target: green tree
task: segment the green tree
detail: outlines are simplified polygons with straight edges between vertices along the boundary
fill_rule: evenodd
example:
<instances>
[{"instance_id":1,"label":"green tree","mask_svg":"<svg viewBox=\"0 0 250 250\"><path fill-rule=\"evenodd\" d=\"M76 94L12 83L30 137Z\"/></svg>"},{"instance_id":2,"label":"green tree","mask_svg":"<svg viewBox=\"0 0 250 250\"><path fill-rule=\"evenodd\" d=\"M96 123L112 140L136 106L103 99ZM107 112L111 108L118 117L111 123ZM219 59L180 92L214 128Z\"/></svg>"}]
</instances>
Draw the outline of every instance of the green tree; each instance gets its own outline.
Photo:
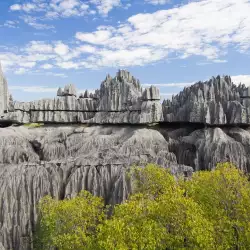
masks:
<instances>
[{"instance_id":1,"label":"green tree","mask_svg":"<svg viewBox=\"0 0 250 250\"><path fill-rule=\"evenodd\" d=\"M50 249L54 247L60 250L78 249L95 250L171 250L197 249L216 250L240 250L249 249L250 241L250 185L247 176L230 163L218 164L216 169L212 171L204 171L195 173L188 181L174 178L167 169L150 164L143 168L133 168L129 176L133 184L133 193L125 203L116 205L110 218L106 217L107 211L101 198L93 196L86 191L82 191L79 196L70 200L58 201L48 197L43 198L39 204L40 218L36 243L37 249Z\"/></svg>"},{"instance_id":2,"label":"green tree","mask_svg":"<svg viewBox=\"0 0 250 250\"><path fill-rule=\"evenodd\" d=\"M97 225L105 219L105 215L104 204L102 198L92 196L88 191L82 191L78 196L72 199L68 199L59 201L47 196L42 199L39 204L40 220L39 222L35 240L35 248L40 250L43 249L49 249L55 247L60 250L81 249L89 249L93 250L94 237L96 234Z\"/></svg>"},{"instance_id":3,"label":"green tree","mask_svg":"<svg viewBox=\"0 0 250 250\"><path fill-rule=\"evenodd\" d=\"M212 224L208 222L199 206L190 198L185 197L184 191L172 175L166 169L153 165L149 165L145 168L135 168L132 175L135 180L134 190L138 193L133 195L123 204L117 205L114 210L114 214L111 219L100 225L97 238L100 249L119 249L123 250L136 249L213 249L214 243L213 237L214 233Z\"/></svg>"},{"instance_id":4,"label":"green tree","mask_svg":"<svg viewBox=\"0 0 250 250\"><path fill-rule=\"evenodd\" d=\"M194 173L191 179L185 183L187 190L187 196L193 199L198 204L199 204L205 214L207 219L212 223L215 231L216 249L224 249L222 250L231 249L249 249L250 243L250 186L247 175L238 169L231 163L220 163L214 171L202 171Z\"/></svg>"}]
</instances>

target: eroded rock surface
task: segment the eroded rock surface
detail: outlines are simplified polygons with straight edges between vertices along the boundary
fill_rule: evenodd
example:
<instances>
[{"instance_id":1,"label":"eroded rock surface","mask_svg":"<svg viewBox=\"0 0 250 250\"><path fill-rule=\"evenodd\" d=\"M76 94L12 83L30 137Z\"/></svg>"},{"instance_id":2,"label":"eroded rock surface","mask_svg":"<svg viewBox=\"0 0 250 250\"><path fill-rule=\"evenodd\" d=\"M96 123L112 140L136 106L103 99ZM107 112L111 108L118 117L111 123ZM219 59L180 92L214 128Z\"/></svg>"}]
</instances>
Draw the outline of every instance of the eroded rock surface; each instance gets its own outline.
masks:
<instances>
[{"instance_id":1,"label":"eroded rock surface","mask_svg":"<svg viewBox=\"0 0 250 250\"><path fill-rule=\"evenodd\" d=\"M156 87L152 86L143 90L139 81L128 72L121 69L113 79L109 74L101 84L100 88L93 93L89 93L87 90L78 97L76 89L73 84L66 85L64 89L60 87L57 92L57 97L53 99L45 99L29 102L24 102L10 101L7 114L4 114L2 120L8 120L19 123L29 123L33 122L50 123L81 123L104 124L142 124L158 122L163 120L162 106L160 102L160 95L159 91Z\"/></svg>"},{"instance_id":2,"label":"eroded rock surface","mask_svg":"<svg viewBox=\"0 0 250 250\"><path fill-rule=\"evenodd\" d=\"M184 173L190 175L192 172L192 168L183 164L178 164L174 153L169 151L169 143L158 130L135 126L87 126L48 126L30 129L22 126L5 128L0 129L0 213L0 241L6 249L30 249L32 236L37 219L36 205L40 198L47 194L59 199L74 197L80 190L85 189L90 191L95 195L103 196L107 204L116 204L126 199L130 191L130 184L125 176L130 166L135 165L143 166L148 163L155 163L171 169L172 173L176 175Z\"/></svg>"},{"instance_id":3,"label":"eroded rock surface","mask_svg":"<svg viewBox=\"0 0 250 250\"><path fill-rule=\"evenodd\" d=\"M88 190L94 194L104 197L105 202L109 204L116 204L126 199L130 191L130 184L125 175L132 164L143 166L148 163L156 163L166 168L170 168L172 173L176 175L190 175L193 170L213 169L217 162L226 161L231 161L244 171L250 171L250 130L239 128L204 128L198 129L191 127L170 128L165 126L156 127L130 126L78 126L80 125L62 126L51 126L29 129L22 126L0 129L0 215L0 241L5 249L30 249L32 237L37 219L36 205L40 198L47 194L59 199L74 197L82 189Z\"/></svg>"},{"instance_id":4,"label":"eroded rock surface","mask_svg":"<svg viewBox=\"0 0 250 250\"><path fill-rule=\"evenodd\" d=\"M187 88L186 88L177 95L173 97L171 101L166 99L163 103L163 107L164 121L169 122L180 122L201 123L211 125L250 124L250 107L249 96L250 98L249 89L243 85L237 85L233 84L229 76L222 77L218 76L212 78L208 81L204 82L199 82Z\"/></svg>"},{"instance_id":5,"label":"eroded rock surface","mask_svg":"<svg viewBox=\"0 0 250 250\"><path fill-rule=\"evenodd\" d=\"M213 78L206 82L199 82L181 92L170 100L161 103L159 90L153 86L143 90L139 81L126 71L119 71L113 79L109 74L102 83L100 88L93 93L86 91L77 97L77 92L73 84L58 89L57 97L53 99L46 99L30 102L17 102L9 97L6 113L1 114L1 122L8 121L20 123L29 123L33 122L46 123L42 127L30 129L24 126L16 127L0 128L0 250L26 250L32 248L32 238L37 219L36 205L40 198L48 194L58 199L71 198L84 188L94 194L102 196L107 204L116 204L126 199L130 191L131 184L126 177L130 166L135 164L142 167L149 163L156 163L171 170L174 175L191 175L193 170L213 169L218 162L231 161L244 171L250 172L250 128L236 127L235 125L250 124L250 90L243 85L234 86L229 76ZM148 127L151 123L157 123L160 125ZM62 122L67 125L55 125Z\"/></svg>"},{"instance_id":6,"label":"eroded rock surface","mask_svg":"<svg viewBox=\"0 0 250 250\"><path fill-rule=\"evenodd\" d=\"M32 122L77 124L78 123L101 124L143 124L169 122L195 123L199 123L211 125L235 125L250 124L250 89L243 84L235 85L231 80L230 76L217 77L213 77L208 81L202 82L198 82L191 86L186 88L177 95L173 96L171 100L165 100L161 103L159 90L154 86L143 89L139 80L126 71L120 69L113 79L109 74L101 84L100 88L93 93L86 91L77 96L76 88L71 84L57 90L57 98L51 99L44 99L31 102L19 102L11 100L9 102L7 113L2 116L2 121L10 121L20 123L28 123Z\"/></svg>"}]
</instances>

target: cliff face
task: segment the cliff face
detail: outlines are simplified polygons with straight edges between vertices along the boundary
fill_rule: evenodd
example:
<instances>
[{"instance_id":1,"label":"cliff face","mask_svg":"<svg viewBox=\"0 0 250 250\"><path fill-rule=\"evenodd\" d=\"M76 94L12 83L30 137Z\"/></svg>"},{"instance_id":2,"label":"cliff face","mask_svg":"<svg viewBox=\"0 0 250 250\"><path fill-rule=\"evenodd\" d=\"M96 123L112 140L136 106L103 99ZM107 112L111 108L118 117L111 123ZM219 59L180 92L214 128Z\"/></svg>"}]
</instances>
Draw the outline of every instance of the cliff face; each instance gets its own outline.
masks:
<instances>
[{"instance_id":1,"label":"cliff face","mask_svg":"<svg viewBox=\"0 0 250 250\"><path fill-rule=\"evenodd\" d=\"M64 90L59 87L57 94L57 98L51 99L46 99L30 102L19 102L13 101L9 103L9 112L4 116L3 120L19 123L41 122L50 123L78 123L101 124L144 124L158 122L163 120L162 106L160 102L160 97L159 90L153 86L143 90L138 80L131 76L129 72L121 70L117 74L113 79L108 75L105 80L101 83L100 89L96 90L94 94L86 92L77 97L76 90L73 85L65 86Z\"/></svg>"},{"instance_id":2,"label":"cliff face","mask_svg":"<svg viewBox=\"0 0 250 250\"><path fill-rule=\"evenodd\" d=\"M130 184L126 176L129 166L134 165L143 166L147 163L156 163L171 170L177 176L181 174L191 175L193 170L212 169L218 161L231 161L245 171L250 171L250 133L248 129L234 128L209 128L195 129L194 127L176 128L161 127L147 128L143 126L97 126L85 127L77 125L73 126L47 126L39 128L28 129L24 127L12 127L0 129L0 241L6 249L30 249L37 218L36 204L44 195L49 194L58 199L75 196L80 190L85 189L96 195L103 196L107 204L113 204L121 202L126 199L130 191Z\"/></svg>"},{"instance_id":3,"label":"cliff face","mask_svg":"<svg viewBox=\"0 0 250 250\"><path fill-rule=\"evenodd\" d=\"M206 82L199 82L188 88L186 88L177 95L173 97L172 101L168 100L163 102L163 107L164 121L171 122L185 122L202 123L210 125L245 124L250 124L250 108L249 103L250 94L249 89L242 85L235 86L232 82L229 76L222 77L218 76L216 78L212 78Z\"/></svg>"},{"instance_id":4,"label":"cliff face","mask_svg":"<svg viewBox=\"0 0 250 250\"><path fill-rule=\"evenodd\" d=\"M7 81L5 77L4 76L1 65L1 61L0 64L0 115L4 113L4 111L7 111L8 107L9 98L8 91Z\"/></svg>"},{"instance_id":5,"label":"cliff face","mask_svg":"<svg viewBox=\"0 0 250 250\"><path fill-rule=\"evenodd\" d=\"M106 204L115 204L124 201L129 194L131 184L127 177L128 168L135 164L142 167L148 163L156 163L171 170L174 175L191 175L193 171L214 168L217 162L226 161L232 161L242 170L250 172L250 130L247 126L249 122L249 90L243 85L236 86L232 83L230 77L222 77L213 78L207 82L199 82L184 90L170 101L160 102L160 94L158 89L153 86L143 90L139 81L125 71L119 71L113 79L109 76L101 83L101 87L93 93L86 91L77 97L77 92L72 84L58 90L56 98L23 103L10 100L7 113L2 115L2 121L8 121L21 123L42 122L46 124L38 128L29 128L25 126L12 126L5 128L0 128L0 249L18 249L27 250L32 248L32 238L37 219L36 205L40 198L47 194L59 199L74 197L80 190L85 189L96 195L103 196ZM153 127L151 123L159 123ZM244 124L245 128L237 127Z\"/></svg>"},{"instance_id":6,"label":"cliff face","mask_svg":"<svg viewBox=\"0 0 250 250\"><path fill-rule=\"evenodd\" d=\"M37 218L36 205L40 198L47 194L59 199L75 196L81 189L86 189L97 195L103 196L106 203L111 204L118 203L126 199L130 189L130 184L125 176L129 166L136 164L142 166L149 162L156 163L169 168L176 175L183 173L191 174L193 168L177 163L175 154L169 151L169 143L158 131L141 127L117 126L96 126L90 127L74 126L64 127L50 126L41 128L29 129L22 127L13 127L0 129L0 177L0 240L6 249L29 249Z\"/></svg>"},{"instance_id":7,"label":"cliff face","mask_svg":"<svg viewBox=\"0 0 250 250\"><path fill-rule=\"evenodd\" d=\"M241 84L237 86L231 82L231 78L228 76L212 78L206 82L199 82L190 87L186 88L170 100L165 100L161 104L159 90L152 85L150 88L142 89L139 81L126 71L120 70L114 78L108 76L101 84L100 88L93 93L86 92L77 96L77 91L73 85L67 85L64 89L58 88L57 97L53 99L46 99L30 102L22 102L10 101L8 107L8 113L3 115L2 121L8 121L18 123L28 123L32 122L76 124L86 123L89 124L142 124L172 122L184 122L199 123L211 125L233 125L250 124L250 89Z\"/></svg>"}]
</instances>

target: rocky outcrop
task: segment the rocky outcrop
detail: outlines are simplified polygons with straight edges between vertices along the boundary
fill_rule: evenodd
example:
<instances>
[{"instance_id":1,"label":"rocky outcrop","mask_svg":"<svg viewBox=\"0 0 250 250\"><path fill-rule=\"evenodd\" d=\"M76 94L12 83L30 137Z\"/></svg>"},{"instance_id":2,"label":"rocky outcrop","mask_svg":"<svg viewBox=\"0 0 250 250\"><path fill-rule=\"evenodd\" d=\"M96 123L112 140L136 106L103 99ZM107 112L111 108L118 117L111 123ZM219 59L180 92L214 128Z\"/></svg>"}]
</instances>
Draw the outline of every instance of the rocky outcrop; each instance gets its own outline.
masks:
<instances>
[{"instance_id":1,"label":"rocky outcrop","mask_svg":"<svg viewBox=\"0 0 250 250\"><path fill-rule=\"evenodd\" d=\"M51 99L46 99L30 102L21 102L11 101L9 105L9 110L2 120L7 120L19 123L29 123L33 122L50 123L70 123L115 124L119 123L136 124L141 124L158 122L163 120L162 107L160 100L159 90L155 87L151 86L150 88L143 90L139 81L126 71L120 70L113 79L108 75L105 80L101 83L101 87L93 93L86 91L77 97L76 88L72 84L65 86L64 90L60 87L57 92L57 98Z\"/></svg>"},{"instance_id":2,"label":"rocky outcrop","mask_svg":"<svg viewBox=\"0 0 250 250\"><path fill-rule=\"evenodd\" d=\"M169 142L156 130L142 127L116 126L95 126L89 127L73 126L47 126L39 128L30 129L23 127L12 127L0 129L0 178L0 241L6 249L30 249L32 237L37 219L36 205L40 198L48 194L58 199L75 196L80 190L85 189L90 191L95 195L102 195L107 204L116 204L126 199L130 191L130 183L126 177L129 166L135 165L142 166L150 162L159 164L164 167L170 168L173 174L178 175L184 173L190 175L192 172L192 168L183 164L178 164L175 154L169 151Z\"/></svg>"},{"instance_id":3,"label":"rocky outcrop","mask_svg":"<svg viewBox=\"0 0 250 250\"><path fill-rule=\"evenodd\" d=\"M5 128L0 128L0 249L28 250L32 248L32 238L37 220L37 202L44 196L48 194L57 199L71 198L84 188L94 194L102 196L107 204L114 204L124 201L130 192L131 184L127 176L130 166L135 164L142 167L149 163L156 163L165 168L169 168L175 176L184 175L191 175L193 171L213 169L218 162L231 161L244 171L250 172L250 129L245 126L249 124L250 90L243 85L234 85L229 77L218 77L206 82L199 82L181 92L170 100L161 103L159 90L153 86L142 90L139 80L135 79L129 72L120 70L114 78L108 75L102 83L100 88L93 93L86 91L77 97L77 91L73 85L68 85L63 89L59 87L56 98L27 102L17 102L10 98L7 113L2 114L2 121L9 121L19 123L29 123L36 122L46 124L38 128L29 128L29 126L12 126Z\"/></svg>"},{"instance_id":4,"label":"rocky outcrop","mask_svg":"<svg viewBox=\"0 0 250 250\"><path fill-rule=\"evenodd\" d=\"M0 63L0 115L7 111L8 107L9 98L8 87L7 81L3 73L1 65L1 61Z\"/></svg>"},{"instance_id":5,"label":"rocky outcrop","mask_svg":"<svg viewBox=\"0 0 250 250\"><path fill-rule=\"evenodd\" d=\"M81 125L62 126L48 125L43 127L30 129L22 126L0 129L0 230L0 241L6 249L30 249L32 237L37 219L36 205L40 198L47 194L59 199L74 197L82 189L88 190L94 194L103 196L106 204L116 204L126 199L130 191L131 185L126 174L130 166L135 164L142 167L149 163L156 163L171 170L174 175L191 175L193 170L213 169L217 163L223 161L231 161L244 171L250 171L250 130L239 128L206 128L198 129L191 127L172 128L164 126L148 128L144 126L93 126L89 127Z\"/></svg>"},{"instance_id":6,"label":"rocky outcrop","mask_svg":"<svg viewBox=\"0 0 250 250\"><path fill-rule=\"evenodd\" d=\"M222 77L218 76L216 78L212 77L209 81L203 82L198 82L190 87L186 88L177 95L173 97L171 101L167 100L163 102L163 107L164 121L169 122L180 122L201 123L210 125L245 124L250 124L250 112L249 99L250 97L248 88L241 84L237 86L233 84L229 76Z\"/></svg>"}]
</instances>

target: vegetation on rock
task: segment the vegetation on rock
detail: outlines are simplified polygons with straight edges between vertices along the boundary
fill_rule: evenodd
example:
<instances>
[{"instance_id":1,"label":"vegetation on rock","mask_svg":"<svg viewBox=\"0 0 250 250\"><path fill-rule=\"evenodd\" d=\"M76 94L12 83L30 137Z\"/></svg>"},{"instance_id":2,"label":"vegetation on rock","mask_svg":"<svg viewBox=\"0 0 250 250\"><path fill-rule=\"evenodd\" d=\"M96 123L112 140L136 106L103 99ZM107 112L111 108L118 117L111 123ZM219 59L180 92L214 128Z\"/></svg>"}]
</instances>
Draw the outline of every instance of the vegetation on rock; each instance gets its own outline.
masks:
<instances>
[{"instance_id":1,"label":"vegetation on rock","mask_svg":"<svg viewBox=\"0 0 250 250\"><path fill-rule=\"evenodd\" d=\"M151 164L143 168L133 168L129 176L132 180L133 186L133 193L125 203L116 205L111 216L107 215L108 207L104 205L102 198L95 197L86 191L82 191L78 196L72 199L60 201L45 196L39 203L40 218L35 240L36 249L49 249L55 247L61 250L71 249L122 250L143 249L147 250L160 249L237 249L249 249L250 241L250 184L246 175L230 163L222 163L217 166L215 170L195 172L191 179L175 179L168 170Z\"/></svg>"},{"instance_id":2,"label":"vegetation on rock","mask_svg":"<svg viewBox=\"0 0 250 250\"><path fill-rule=\"evenodd\" d=\"M36 128L40 127L44 125L43 123L30 123L22 125L28 128Z\"/></svg>"}]
</instances>

